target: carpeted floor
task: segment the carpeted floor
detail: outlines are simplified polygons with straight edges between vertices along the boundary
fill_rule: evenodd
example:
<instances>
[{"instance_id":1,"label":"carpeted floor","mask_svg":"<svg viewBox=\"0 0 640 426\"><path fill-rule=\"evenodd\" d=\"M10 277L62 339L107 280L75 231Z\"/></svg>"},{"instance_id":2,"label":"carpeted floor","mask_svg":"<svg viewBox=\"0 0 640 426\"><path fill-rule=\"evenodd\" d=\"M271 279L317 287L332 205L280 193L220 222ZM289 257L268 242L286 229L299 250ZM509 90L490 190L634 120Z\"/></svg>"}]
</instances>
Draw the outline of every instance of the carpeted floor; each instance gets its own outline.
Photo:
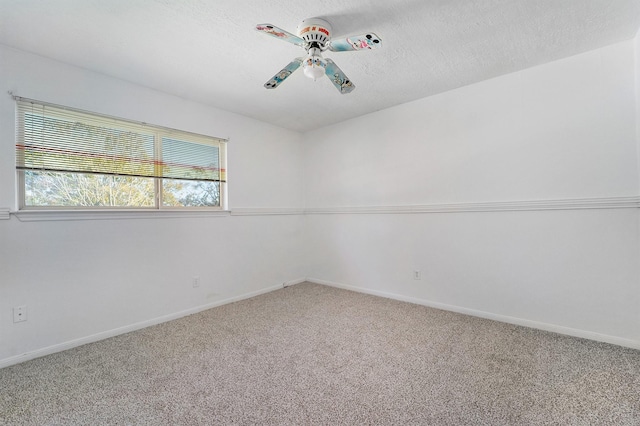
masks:
<instances>
[{"instance_id":1,"label":"carpeted floor","mask_svg":"<svg viewBox=\"0 0 640 426\"><path fill-rule=\"evenodd\" d=\"M216 424L341 425L397 424L406 425L640 425L640 351L520 327L318 285L305 283L149 328L52 355L0 370L0 425L212 425Z\"/></svg>"}]
</instances>

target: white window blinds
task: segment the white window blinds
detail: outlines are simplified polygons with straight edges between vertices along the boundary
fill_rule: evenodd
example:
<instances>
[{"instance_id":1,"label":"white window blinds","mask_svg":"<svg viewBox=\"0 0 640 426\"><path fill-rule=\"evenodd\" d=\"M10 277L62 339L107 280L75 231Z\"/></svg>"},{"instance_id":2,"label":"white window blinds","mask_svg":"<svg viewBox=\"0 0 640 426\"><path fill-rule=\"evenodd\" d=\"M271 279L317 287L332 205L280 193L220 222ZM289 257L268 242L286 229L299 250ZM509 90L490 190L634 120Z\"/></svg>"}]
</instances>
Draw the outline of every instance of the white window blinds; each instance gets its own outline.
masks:
<instances>
[{"instance_id":1,"label":"white window blinds","mask_svg":"<svg viewBox=\"0 0 640 426\"><path fill-rule=\"evenodd\" d=\"M16 167L20 170L94 174L202 181L226 182L226 140L84 112L30 100L17 99L17 118Z\"/></svg>"}]
</instances>

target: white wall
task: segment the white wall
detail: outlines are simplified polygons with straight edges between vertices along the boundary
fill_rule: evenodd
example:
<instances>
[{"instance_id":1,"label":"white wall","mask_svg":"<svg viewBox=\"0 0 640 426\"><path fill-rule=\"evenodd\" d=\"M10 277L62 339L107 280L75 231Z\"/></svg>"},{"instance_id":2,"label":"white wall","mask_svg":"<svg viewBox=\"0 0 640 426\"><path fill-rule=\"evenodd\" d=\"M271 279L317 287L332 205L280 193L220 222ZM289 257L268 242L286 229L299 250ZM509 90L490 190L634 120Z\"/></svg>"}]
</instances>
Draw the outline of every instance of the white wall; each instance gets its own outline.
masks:
<instances>
[{"instance_id":1,"label":"white wall","mask_svg":"<svg viewBox=\"0 0 640 426\"><path fill-rule=\"evenodd\" d=\"M306 226L308 253L307 276L313 280L581 336L640 347L640 308L638 221L638 171L634 45L633 40L388 109L326 128L305 135ZM421 281L411 277L414 270L422 271Z\"/></svg>"},{"instance_id":2,"label":"white wall","mask_svg":"<svg viewBox=\"0 0 640 426\"><path fill-rule=\"evenodd\" d=\"M635 43L635 65L636 87L636 135L638 146L638 163L640 169L640 30L636 36L634 41ZM640 261L639 264L640 267Z\"/></svg>"},{"instance_id":3,"label":"white wall","mask_svg":"<svg viewBox=\"0 0 640 426\"><path fill-rule=\"evenodd\" d=\"M21 96L111 115L214 136L228 137L229 182L229 204L232 209L250 209L251 216L239 216L53 221L22 222L12 215L9 220L0 220L0 366L163 319L232 298L258 292L304 276L301 254L303 218L299 215L262 215L260 211L283 212L303 208L303 197L301 179L302 151L300 134L50 60L0 46L0 208L15 208L14 102L6 92L10 90ZM28 305L28 321L16 324L12 322L12 306ZM201 287L193 289L190 278L197 275L201 278Z\"/></svg>"}]
</instances>

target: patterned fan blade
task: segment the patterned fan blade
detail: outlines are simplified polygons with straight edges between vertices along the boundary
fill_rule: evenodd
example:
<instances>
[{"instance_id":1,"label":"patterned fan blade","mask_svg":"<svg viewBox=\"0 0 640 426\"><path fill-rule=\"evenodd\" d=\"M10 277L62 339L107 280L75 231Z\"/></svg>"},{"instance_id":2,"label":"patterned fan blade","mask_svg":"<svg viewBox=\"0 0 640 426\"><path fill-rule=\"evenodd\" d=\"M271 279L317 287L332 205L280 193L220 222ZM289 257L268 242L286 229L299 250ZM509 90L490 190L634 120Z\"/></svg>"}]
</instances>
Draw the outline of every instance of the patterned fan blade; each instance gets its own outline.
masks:
<instances>
[{"instance_id":1,"label":"patterned fan blade","mask_svg":"<svg viewBox=\"0 0 640 426\"><path fill-rule=\"evenodd\" d=\"M256 24L256 30L274 37L288 42L300 46L304 46L304 40L286 31L271 24Z\"/></svg>"},{"instance_id":2,"label":"patterned fan blade","mask_svg":"<svg viewBox=\"0 0 640 426\"><path fill-rule=\"evenodd\" d=\"M365 50L369 50L379 48L381 45L381 39L373 33L369 33L361 35L348 37L347 38L331 40L329 43L329 50L337 52L344 51Z\"/></svg>"},{"instance_id":3,"label":"patterned fan blade","mask_svg":"<svg viewBox=\"0 0 640 426\"><path fill-rule=\"evenodd\" d=\"M355 86L335 63L331 59L325 58L327 65L325 69L325 74L331 81L338 90L343 94L349 93L355 89Z\"/></svg>"},{"instance_id":4,"label":"patterned fan blade","mask_svg":"<svg viewBox=\"0 0 640 426\"><path fill-rule=\"evenodd\" d=\"M287 78L295 71L299 68L305 58L296 58L291 62L284 68L275 75L267 82L263 86L268 89L273 89L277 87Z\"/></svg>"}]
</instances>

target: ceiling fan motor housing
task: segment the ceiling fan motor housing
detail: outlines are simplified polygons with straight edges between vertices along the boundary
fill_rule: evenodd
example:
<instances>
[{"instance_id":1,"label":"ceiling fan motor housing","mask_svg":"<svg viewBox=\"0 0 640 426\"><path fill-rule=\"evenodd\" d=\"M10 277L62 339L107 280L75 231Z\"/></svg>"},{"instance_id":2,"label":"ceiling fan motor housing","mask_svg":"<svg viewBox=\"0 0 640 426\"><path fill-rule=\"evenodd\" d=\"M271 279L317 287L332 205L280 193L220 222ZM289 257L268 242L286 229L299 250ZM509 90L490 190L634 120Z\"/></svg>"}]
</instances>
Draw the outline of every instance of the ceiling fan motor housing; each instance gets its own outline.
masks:
<instances>
[{"instance_id":1,"label":"ceiling fan motor housing","mask_svg":"<svg viewBox=\"0 0 640 426\"><path fill-rule=\"evenodd\" d=\"M332 30L331 25L326 21L320 18L310 18L302 21L297 28L297 35L305 41L308 47L318 47L322 50L324 50L327 43L331 40Z\"/></svg>"}]
</instances>

